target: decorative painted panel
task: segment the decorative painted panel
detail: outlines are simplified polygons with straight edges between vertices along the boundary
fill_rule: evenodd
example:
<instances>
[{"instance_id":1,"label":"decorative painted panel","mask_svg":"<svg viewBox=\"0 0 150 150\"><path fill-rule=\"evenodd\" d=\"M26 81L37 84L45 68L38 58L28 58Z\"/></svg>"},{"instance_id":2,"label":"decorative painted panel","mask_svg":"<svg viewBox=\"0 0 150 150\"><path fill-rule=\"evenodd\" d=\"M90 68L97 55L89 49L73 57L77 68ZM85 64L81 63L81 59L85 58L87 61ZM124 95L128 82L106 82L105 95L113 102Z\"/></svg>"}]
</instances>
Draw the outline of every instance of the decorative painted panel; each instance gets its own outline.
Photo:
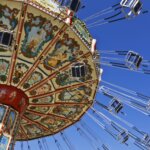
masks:
<instances>
[{"instance_id":1,"label":"decorative painted panel","mask_svg":"<svg viewBox=\"0 0 150 150\"><path fill-rule=\"evenodd\" d=\"M34 124L26 124L28 125L24 125L25 130L27 135L31 136L29 137L31 138L32 137L33 138L40 135L43 135L43 130L38 126Z\"/></svg>"},{"instance_id":2,"label":"decorative painted panel","mask_svg":"<svg viewBox=\"0 0 150 150\"><path fill-rule=\"evenodd\" d=\"M53 96L48 96L46 97L45 97L37 99L31 99L30 103L37 104L49 104L54 103L55 99L55 97Z\"/></svg>"},{"instance_id":3,"label":"decorative painted panel","mask_svg":"<svg viewBox=\"0 0 150 150\"><path fill-rule=\"evenodd\" d=\"M33 111L42 113L46 113L51 109L47 106L43 107L37 106L38 107L32 106L31 105L28 109Z\"/></svg>"},{"instance_id":4,"label":"decorative painted panel","mask_svg":"<svg viewBox=\"0 0 150 150\"><path fill-rule=\"evenodd\" d=\"M78 116L80 116L83 112L83 111L86 106L72 105L73 106L64 105L62 106L57 106L53 108L52 113L58 115L63 116L67 118L74 119Z\"/></svg>"},{"instance_id":5,"label":"decorative painted panel","mask_svg":"<svg viewBox=\"0 0 150 150\"><path fill-rule=\"evenodd\" d=\"M51 132L52 131L58 130L58 128L63 128L64 127L69 123L71 122L64 120L52 117L49 116L45 117L44 117L39 121L43 123L41 124L49 128L50 130L51 128Z\"/></svg>"},{"instance_id":6,"label":"decorative painted panel","mask_svg":"<svg viewBox=\"0 0 150 150\"><path fill-rule=\"evenodd\" d=\"M93 61L92 55L89 50L86 43L91 43L91 37L82 23L78 20L73 20L75 23L74 30L68 25L51 15L53 14L58 15L59 13L58 5L52 0L31 0L27 2L31 3L27 5L21 1L11 1L1 0L0 5L0 30L5 29L12 30L14 38L11 49L9 48L4 49L0 48L0 84L6 84L17 87L26 93L29 98L29 105L21 121L21 125L19 129L19 133L17 135L17 140L23 139L27 140L26 133L29 137L29 139L36 138L48 135L52 135L64 129L80 119L85 112L91 105L95 95L97 84L98 84L95 65ZM72 66L76 63L83 63L86 67L86 76L77 78L72 76L72 71L71 73ZM16 114L11 111L6 124L7 128L7 132L10 132L16 119ZM11 92L9 100L12 101L16 96L16 92ZM0 121L2 120L5 110L0 107ZM3 145L0 145L0 150L8 141L7 137L3 137L4 139ZM0 90L0 99L3 99L5 91ZM75 32L82 34L82 40ZM60 18L64 15L60 14ZM47 10L47 12L43 11Z\"/></svg>"},{"instance_id":7,"label":"decorative painted panel","mask_svg":"<svg viewBox=\"0 0 150 150\"><path fill-rule=\"evenodd\" d=\"M26 63L21 61L18 61L16 64L14 73L13 78L13 84L15 85L20 82L20 81L23 76L28 70L31 65L31 64Z\"/></svg>"},{"instance_id":8,"label":"decorative painted panel","mask_svg":"<svg viewBox=\"0 0 150 150\"><path fill-rule=\"evenodd\" d=\"M25 83L23 86L24 89L26 89L37 83L43 79L43 74L40 72L36 71L32 73L30 77Z\"/></svg>"},{"instance_id":9,"label":"decorative painted panel","mask_svg":"<svg viewBox=\"0 0 150 150\"><path fill-rule=\"evenodd\" d=\"M91 87L85 86L81 86L81 87L70 89L66 90L68 89L66 89L60 93L58 94L57 95L56 102L73 102L82 103L86 103L88 102L90 97L92 93L92 91Z\"/></svg>"},{"instance_id":10,"label":"decorative painted panel","mask_svg":"<svg viewBox=\"0 0 150 150\"><path fill-rule=\"evenodd\" d=\"M45 68L49 70L53 70L53 68L56 68L62 66L65 62L69 62L73 61L78 57L79 53L82 54L84 53L81 50L80 52L80 47L78 43L73 38L69 38L69 35L68 34L64 34L63 38L60 40L59 40L56 42L54 50L50 53L48 55L44 61L44 64L43 64Z\"/></svg>"},{"instance_id":11,"label":"decorative painted panel","mask_svg":"<svg viewBox=\"0 0 150 150\"><path fill-rule=\"evenodd\" d=\"M51 49L51 50L39 66L39 67L44 69L43 71L47 73L48 75L55 71L59 68L61 68L68 65L69 64L75 61L80 58L85 54L89 52L89 50L87 48L72 31L71 29L67 29L67 30L64 35L60 38L59 39Z\"/></svg>"},{"instance_id":12,"label":"decorative painted panel","mask_svg":"<svg viewBox=\"0 0 150 150\"><path fill-rule=\"evenodd\" d=\"M13 30L15 29L18 23L18 19L17 17L19 13L20 10L16 8L13 8L13 9L6 5L1 5L0 3L0 26L4 27L4 29Z\"/></svg>"},{"instance_id":13,"label":"decorative painted panel","mask_svg":"<svg viewBox=\"0 0 150 150\"><path fill-rule=\"evenodd\" d=\"M33 58L37 56L42 49L45 44L46 43L52 40L54 36L54 31L58 31L58 27L57 26L53 26L50 20L48 20L45 18L41 16L33 16L35 15L31 13L27 13L27 15L28 21L24 23L25 36L24 41L23 39L22 44L21 51L24 56L29 58Z\"/></svg>"},{"instance_id":14,"label":"decorative painted panel","mask_svg":"<svg viewBox=\"0 0 150 150\"><path fill-rule=\"evenodd\" d=\"M24 116L30 119L31 120L36 120L40 118L41 118L41 116L32 114L28 112L25 112Z\"/></svg>"},{"instance_id":15,"label":"decorative painted panel","mask_svg":"<svg viewBox=\"0 0 150 150\"><path fill-rule=\"evenodd\" d=\"M8 59L0 59L0 83L5 83L7 79L8 72L10 63Z\"/></svg>"},{"instance_id":16,"label":"decorative painted panel","mask_svg":"<svg viewBox=\"0 0 150 150\"><path fill-rule=\"evenodd\" d=\"M27 12L25 15L24 27L22 31L21 37L21 41L18 46L18 54L17 58L21 59L23 61L29 63L27 64L32 64L33 67L35 63L35 62L39 61L47 52L51 46L51 44L59 31L62 27L65 24L63 23L59 23L58 20L55 20L50 16L43 12L38 11L37 9L32 7L33 6L28 6L27 8ZM20 79L24 78L28 72L32 67L29 67L27 70ZM37 67L39 66L34 66Z\"/></svg>"}]
</instances>

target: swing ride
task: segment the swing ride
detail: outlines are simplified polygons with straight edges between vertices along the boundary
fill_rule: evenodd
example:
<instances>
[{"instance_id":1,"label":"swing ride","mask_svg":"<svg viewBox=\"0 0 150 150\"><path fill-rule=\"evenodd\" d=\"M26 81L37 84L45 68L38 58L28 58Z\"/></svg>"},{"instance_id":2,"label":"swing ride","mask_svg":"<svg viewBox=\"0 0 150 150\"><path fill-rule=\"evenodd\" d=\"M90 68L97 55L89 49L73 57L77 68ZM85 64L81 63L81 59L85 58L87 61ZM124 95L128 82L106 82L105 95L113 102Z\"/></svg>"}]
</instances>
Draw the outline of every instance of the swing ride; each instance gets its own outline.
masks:
<instances>
[{"instance_id":1,"label":"swing ride","mask_svg":"<svg viewBox=\"0 0 150 150\"><path fill-rule=\"evenodd\" d=\"M103 72L102 65L119 68L145 74L150 74L149 61L144 59L139 53L132 51L108 51L98 50L96 46L96 39L93 38L89 31L90 28L127 19L131 19L148 12L143 10L143 3L139 0L122 0L110 7L86 18L82 21L76 15L80 9L84 8L82 0L1 0L0 3L0 150L14 150L16 141L20 141L22 150L24 149L23 141L27 141L27 150L35 149L29 143L30 140L36 140L40 150L48 150L48 144L45 137L51 137L53 138L58 150L63 150L63 147L55 135L59 134L69 150L76 150L64 131L71 126L74 126L79 134L87 140L95 150L110 150L107 146L90 127L87 123L82 120L82 117L86 115L107 133L122 144L126 145L130 138L134 139L134 144L141 149L149 150L150 146L150 134L140 130L134 125L121 118L118 114L125 115L124 108L126 105L134 109L147 116L150 116L150 97L145 95L110 83L102 80L102 76ZM130 127L135 132L131 132L116 121L111 119L94 107L95 105L99 106L102 110L106 111L118 120ZM104 104L100 101L96 100L97 93L104 95L109 99L108 105ZM89 24L87 24L88 21L104 15L107 17ZM99 83L104 85L99 87Z\"/></svg>"}]
</instances>

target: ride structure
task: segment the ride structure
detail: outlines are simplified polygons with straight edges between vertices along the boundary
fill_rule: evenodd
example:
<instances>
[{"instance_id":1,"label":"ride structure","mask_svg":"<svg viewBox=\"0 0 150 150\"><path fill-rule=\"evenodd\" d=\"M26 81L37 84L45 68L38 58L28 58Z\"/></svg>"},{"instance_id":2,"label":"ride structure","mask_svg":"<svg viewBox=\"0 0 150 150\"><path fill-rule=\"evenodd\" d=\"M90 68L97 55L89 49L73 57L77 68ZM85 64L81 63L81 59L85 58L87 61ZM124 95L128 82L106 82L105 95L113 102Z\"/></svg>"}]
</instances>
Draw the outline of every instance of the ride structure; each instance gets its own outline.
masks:
<instances>
[{"instance_id":1,"label":"ride structure","mask_svg":"<svg viewBox=\"0 0 150 150\"><path fill-rule=\"evenodd\" d=\"M1 135L0 146L0 150L12 150L15 141L34 139L55 134L75 123L80 119L93 103L99 81L99 71L96 67L93 58L92 50L94 49L93 40L88 31L83 25L81 21L73 16L79 7L80 1L73 1L67 5L66 4L52 1L42 0L12 0L1 0L0 5L0 86L0 109L1 113L0 118L0 131ZM82 96L87 94L89 97ZM92 88L87 87L91 85Z\"/></svg>"},{"instance_id":2,"label":"ride structure","mask_svg":"<svg viewBox=\"0 0 150 150\"><path fill-rule=\"evenodd\" d=\"M76 150L74 144L64 131L73 125L77 133L86 140L93 150L111 150L107 144L105 144L104 138L100 138L99 133L94 132L94 128L91 128L87 121L91 121L103 131L121 144L127 146L132 143L137 148L143 150L150 150L150 134L146 131L142 131L137 124L131 123L127 120L128 112L126 112L126 106L133 111L137 111L148 118L150 115L150 97L142 93L137 92L108 82L102 79L103 70L103 66L108 66L112 68L118 68L148 75L150 74L150 61L145 59L139 53L132 50L99 50L96 45L97 40L93 38L89 32L89 28L97 27L105 24L118 22L119 21L133 19L138 16L146 13L149 11L144 11L143 4L140 0L124 0L118 1L118 3L84 19L83 21L77 17L78 11L84 7L83 3L79 0L1 0L0 3L0 150L14 150L16 141L21 144L21 150L27 150L35 149L28 141L35 139L40 150L50 150L46 137L52 137L58 150ZM64 146L56 136L59 135L64 144ZM99 100L98 94L105 98ZM89 119L84 121L85 116Z\"/></svg>"}]
</instances>

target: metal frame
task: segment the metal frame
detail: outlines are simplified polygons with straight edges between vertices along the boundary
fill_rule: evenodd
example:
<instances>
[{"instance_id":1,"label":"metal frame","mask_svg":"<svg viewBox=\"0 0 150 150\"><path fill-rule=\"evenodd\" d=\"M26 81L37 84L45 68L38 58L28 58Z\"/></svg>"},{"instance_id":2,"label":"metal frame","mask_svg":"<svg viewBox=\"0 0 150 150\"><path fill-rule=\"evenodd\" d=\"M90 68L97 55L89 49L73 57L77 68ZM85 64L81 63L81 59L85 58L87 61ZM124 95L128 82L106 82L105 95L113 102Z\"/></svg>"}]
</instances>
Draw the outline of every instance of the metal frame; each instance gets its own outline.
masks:
<instances>
[{"instance_id":1,"label":"metal frame","mask_svg":"<svg viewBox=\"0 0 150 150\"><path fill-rule=\"evenodd\" d=\"M150 135L146 134L145 134L142 140L142 141L146 146L150 146Z\"/></svg>"},{"instance_id":2,"label":"metal frame","mask_svg":"<svg viewBox=\"0 0 150 150\"><path fill-rule=\"evenodd\" d=\"M137 63L136 63L135 64L135 60L138 56L138 60L136 62L140 62L139 61L143 59L144 58L139 55L139 54L132 51L129 51L127 54L125 59L126 65L129 69L133 70L137 70L140 66L140 63L137 67ZM132 56L132 54L135 54L135 58L134 57L133 61L128 61Z\"/></svg>"},{"instance_id":3,"label":"metal frame","mask_svg":"<svg viewBox=\"0 0 150 150\"><path fill-rule=\"evenodd\" d=\"M124 142L128 141L129 137L129 135L127 131L124 131L120 133L118 137L118 138L121 142L122 143L126 143Z\"/></svg>"},{"instance_id":4,"label":"metal frame","mask_svg":"<svg viewBox=\"0 0 150 150\"><path fill-rule=\"evenodd\" d=\"M114 98L114 100L113 98L109 105L109 107L110 111L118 114L120 112L123 107L123 105L118 99ZM116 100L118 103L116 107L113 107L112 105Z\"/></svg>"},{"instance_id":5,"label":"metal frame","mask_svg":"<svg viewBox=\"0 0 150 150\"><path fill-rule=\"evenodd\" d=\"M122 0L120 3L121 7L122 5L122 10L124 14L125 12L126 17L133 17L139 15L141 13L142 5L142 4L140 0ZM138 4L140 4L141 8L140 6L139 8L136 12L135 9Z\"/></svg>"},{"instance_id":6,"label":"metal frame","mask_svg":"<svg viewBox=\"0 0 150 150\"><path fill-rule=\"evenodd\" d=\"M76 62L78 63L73 63L71 66L71 77L74 78L81 78L83 77L82 76L78 77L77 76L75 77L73 76L72 71L72 67L73 67L77 64L83 64L83 65L85 69L85 76L83 76L84 77L86 76L86 73L87 71L85 63L83 62L79 63L81 62Z\"/></svg>"},{"instance_id":7,"label":"metal frame","mask_svg":"<svg viewBox=\"0 0 150 150\"><path fill-rule=\"evenodd\" d=\"M8 30L8 31L7 30L0 30L1 33L2 33L2 38L0 39L0 47L4 48L4 49L8 49L8 48L12 47L13 39L14 39L14 33L11 31ZM9 38L9 44L8 45L2 44L3 37L5 33L7 33L11 35L11 38ZM11 41L12 40L12 42ZM12 39L11 38L12 38ZM10 43L11 42L11 43Z\"/></svg>"}]
</instances>

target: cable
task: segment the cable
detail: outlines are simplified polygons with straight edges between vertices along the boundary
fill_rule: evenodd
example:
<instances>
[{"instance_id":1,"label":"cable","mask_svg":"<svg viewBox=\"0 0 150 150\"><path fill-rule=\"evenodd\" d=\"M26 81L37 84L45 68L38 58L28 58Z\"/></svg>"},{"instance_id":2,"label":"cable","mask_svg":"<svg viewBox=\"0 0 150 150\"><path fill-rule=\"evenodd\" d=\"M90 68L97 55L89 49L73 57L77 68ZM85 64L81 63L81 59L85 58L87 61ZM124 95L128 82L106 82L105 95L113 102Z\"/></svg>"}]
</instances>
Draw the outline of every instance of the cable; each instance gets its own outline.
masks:
<instances>
[{"instance_id":1,"label":"cable","mask_svg":"<svg viewBox=\"0 0 150 150\"><path fill-rule=\"evenodd\" d=\"M44 150L40 140L38 138L38 145L40 150Z\"/></svg>"},{"instance_id":2,"label":"cable","mask_svg":"<svg viewBox=\"0 0 150 150\"><path fill-rule=\"evenodd\" d=\"M112 8L113 7L109 7L96 13L82 20L85 21L85 22L89 20L90 20L94 17L98 15L100 15L111 10Z\"/></svg>"},{"instance_id":3,"label":"cable","mask_svg":"<svg viewBox=\"0 0 150 150\"><path fill-rule=\"evenodd\" d=\"M93 144L93 139L90 137L89 136L85 131L76 125L76 128L78 132L80 135L81 136L88 141L88 144L89 142L92 147L92 149L97 150L101 149L99 148L98 148L96 144L95 145L95 141Z\"/></svg>"},{"instance_id":4,"label":"cable","mask_svg":"<svg viewBox=\"0 0 150 150\"><path fill-rule=\"evenodd\" d=\"M84 21L88 21L92 19L96 18L105 14L107 14L111 12L118 11L116 10L121 9L120 3L118 3L114 5L105 9L98 12L82 20ZM117 6L118 6L118 7L117 8Z\"/></svg>"},{"instance_id":5,"label":"cable","mask_svg":"<svg viewBox=\"0 0 150 150\"><path fill-rule=\"evenodd\" d=\"M101 54L109 54L113 55L111 54L122 55L128 55L126 54L130 51L120 50L99 50Z\"/></svg>"},{"instance_id":6,"label":"cable","mask_svg":"<svg viewBox=\"0 0 150 150\"><path fill-rule=\"evenodd\" d=\"M142 103L148 105L150 98L150 97L142 94L138 92L132 91L128 89L121 87L111 83L107 82L103 80L100 82L104 82L103 83L116 88L123 91L124 92L132 95L134 95L129 97L130 98ZM101 86L99 89L100 91L106 88L107 91L107 89L110 90L112 89L104 86ZM137 96L139 98L137 98L132 96Z\"/></svg>"},{"instance_id":7,"label":"cable","mask_svg":"<svg viewBox=\"0 0 150 150\"><path fill-rule=\"evenodd\" d=\"M70 141L67 137L64 132L60 132L60 134L62 138L66 144L69 150L75 150L74 146L72 145Z\"/></svg>"},{"instance_id":8,"label":"cable","mask_svg":"<svg viewBox=\"0 0 150 150\"><path fill-rule=\"evenodd\" d=\"M146 74L141 70L130 70L125 66L126 67L121 66L113 65L107 62L101 62L101 65L103 65L114 68L119 68L125 70L134 72L139 73Z\"/></svg>"},{"instance_id":9,"label":"cable","mask_svg":"<svg viewBox=\"0 0 150 150\"><path fill-rule=\"evenodd\" d=\"M42 142L45 150L49 150L48 145L45 138L42 138Z\"/></svg>"},{"instance_id":10,"label":"cable","mask_svg":"<svg viewBox=\"0 0 150 150\"><path fill-rule=\"evenodd\" d=\"M108 114L110 114L117 119L122 122L126 125L134 130L142 135L146 134L144 132L139 130L136 126L121 118L115 114L106 109L105 109L100 105L98 105L106 111L110 113ZM100 103L100 102L99 101L99 103Z\"/></svg>"},{"instance_id":11,"label":"cable","mask_svg":"<svg viewBox=\"0 0 150 150\"><path fill-rule=\"evenodd\" d=\"M52 136L58 149L59 150L63 150L63 148L56 138L53 136Z\"/></svg>"},{"instance_id":12,"label":"cable","mask_svg":"<svg viewBox=\"0 0 150 150\"><path fill-rule=\"evenodd\" d=\"M127 94L120 91L118 91L114 89L113 89L103 86L103 90L106 91L104 90L111 92L111 91L117 94L119 94L126 97L134 100L141 103L146 105L147 103L146 102L141 100L141 99L136 98L132 96L128 95ZM102 89L99 90L102 91Z\"/></svg>"},{"instance_id":13,"label":"cable","mask_svg":"<svg viewBox=\"0 0 150 150\"><path fill-rule=\"evenodd\" d=\"M107 148L107 150L109 150L107 146L105 145L103 140L92 130L93 129L89 127L83 120L83 118L80 122L80 125L83 129L84 130L92 137L94 138L94 139L97 143L101 143L103 145L101 146Z\"/></svg>"},{"instance_id":14,"label":"cable","mask_svg":"<svg viewBox=\"0 0 150 150\"><path fill-rule=\"evenodd\" d=\"M106 91L106 94L104 91L103 93L105 93L104 95L105 95L112 99L119 99L119 100L127 105L132 108L137 110L142 113L148 116L150 115L147 111L146 108L146 106L144 106L141 104L139 104L135 102L130 101L130 99L128 99L128 98L124 96L124 93L123 96L118 94L119 93L110 93L110 91Z\"/></svg>"},{"instance_id":15,"label":"cable","mask_svg":"<svg viewBox=\"0 0 150 150\"><path fill-rule=\"evenodd\" d=\"M114 10L109 10L109 11L102 13L98 15L96 15L92 18L88 19L87 21L91 20L104 15L108 14L112 12L114 12ZM92 24L95 24L96 22L100 22L100 20L98 21L96 21L92 23L87 24L88 26ZM104 20L103 18L102 20Z\"/></svg>"},{"instance_id":16,"label":"cable","mask_svg":"<svg viewBox=\"0 0 150 150\"><path fill-rule=\"evenodd\" d=\"M21 150L25 149L23 148L24 146L22 141L21 144Z\"/></svg>"},{"instance_id":17,"label":"cable","mask_svg":"<svg viewBox=\"0 0 150 150\"><path fill-rule=\"evenodd\" d=\"M116 140L116 135L115 135L112 133L100 122L90 114L87 112L85 113L99 126L105 131L109 134Z\"/></svg>"},{"instance_id":18,"label":"cable","mask_svg":"<svg viewBox=\"0 0 150 150\"><path fill-rule=\"evenodd\" d=\"M28 142L27 140L27 142L28 150L31 150L30 146Z\"/></svg>"},{"instance_id":19,"label":"cable","mask_svg":"<svg viewBox=\"0 0 150 150\"><path fill-rule=\"evenodd\" d=\"M92 25L92 24L88 26L87 24L87 28L89 28L87 29L99 26L106 24L112 23L124 20L130 17L132 17L127 15L120 18L115 19L111 20L108 19L116 18L115 17L120 15L121 13L122 15L122 11L118 12L120 13L115 14L112 16L105 18L104 17L104 22L99 23L101 24L96 24L96 23ZM148 11L144 11L140 14L144 14L149 12ZM146 72L145 74L150 74ZM121 9L119 8L115 10ZM107 20L108 20L108 21L107 22Z\"/></svg>"}]
</instances>

